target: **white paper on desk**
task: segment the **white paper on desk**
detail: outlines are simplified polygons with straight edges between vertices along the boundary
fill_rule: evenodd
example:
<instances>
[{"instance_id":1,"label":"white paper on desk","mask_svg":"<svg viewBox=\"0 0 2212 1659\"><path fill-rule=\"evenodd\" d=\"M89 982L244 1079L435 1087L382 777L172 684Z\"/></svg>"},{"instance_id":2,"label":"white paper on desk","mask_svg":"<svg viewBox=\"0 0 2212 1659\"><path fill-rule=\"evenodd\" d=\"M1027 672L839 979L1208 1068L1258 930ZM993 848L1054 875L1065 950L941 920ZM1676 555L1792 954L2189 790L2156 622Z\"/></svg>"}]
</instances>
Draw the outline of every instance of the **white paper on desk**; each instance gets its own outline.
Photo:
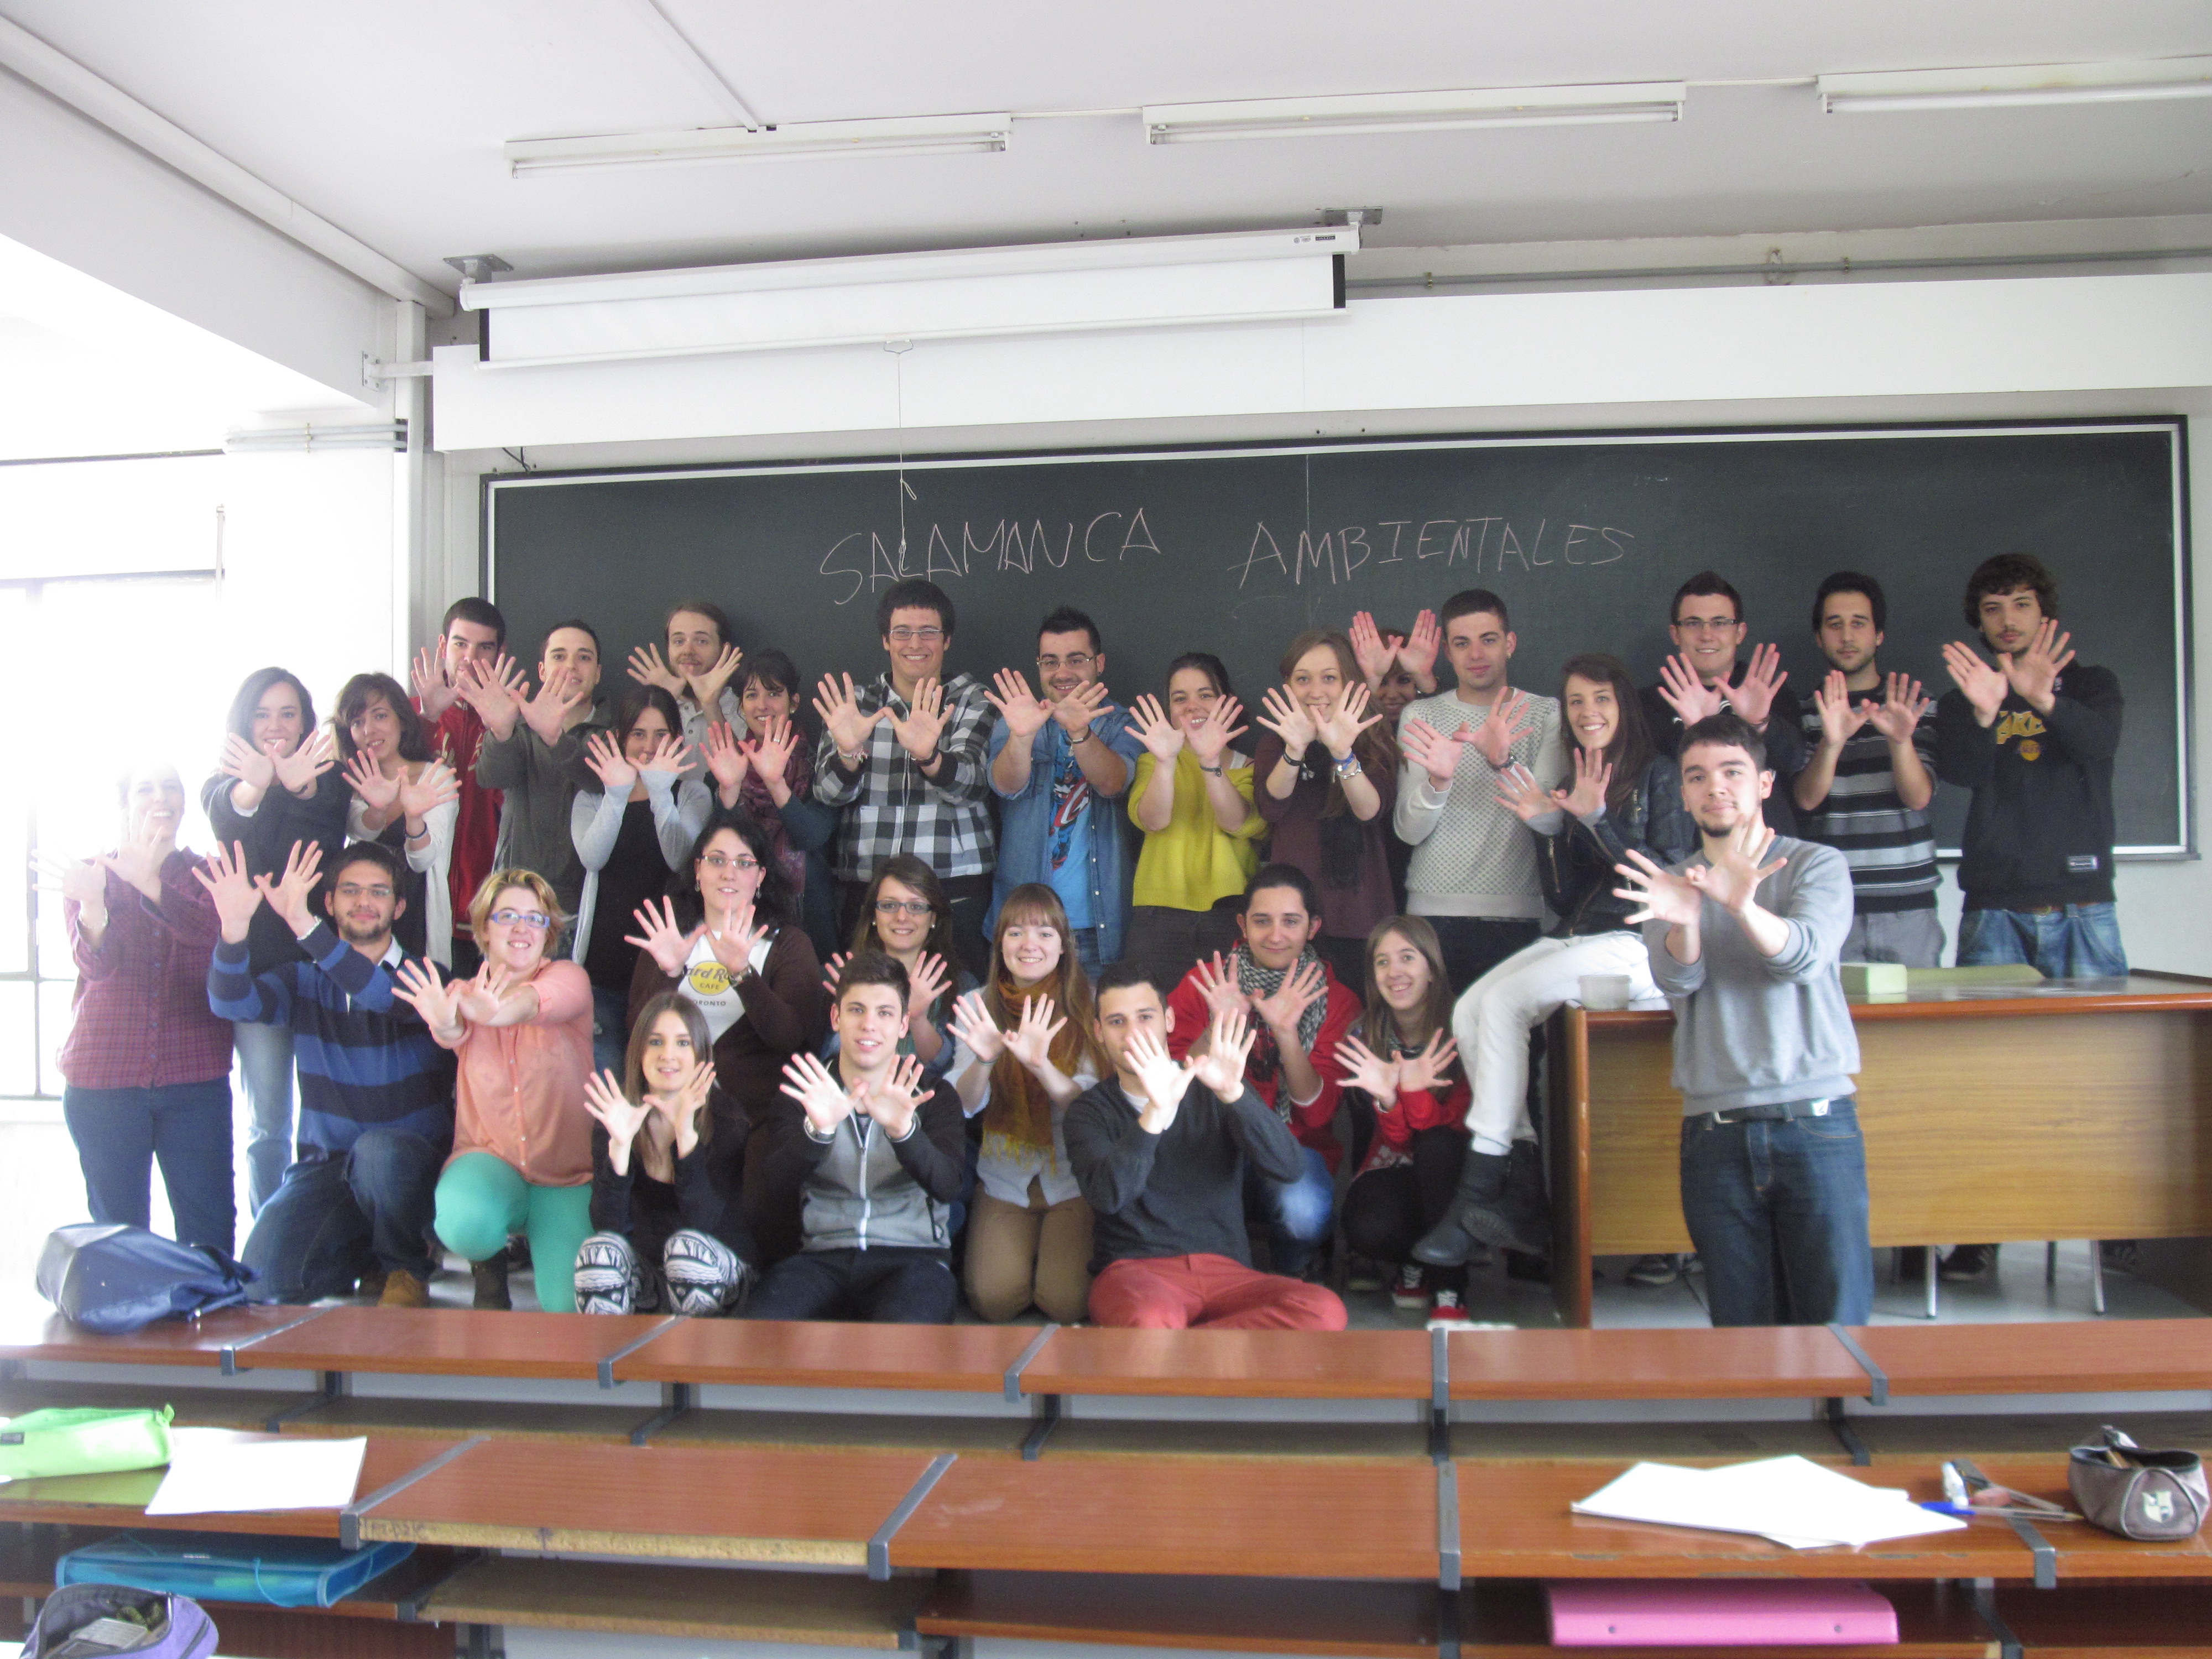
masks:
<instances>
[{"instance_id":1,"label":"white paper on desk","mask_svg":"<svg viewBox=\"0 0 2212 1659\"><path fill-rule=\"evenodd\" d=\"M172 1456L168 1474L143 1512L149 1516L340 1508L353 1501L365 1455L366 1438L241 1441L222 1431L172 1430Z\"/></svg>"},{"instance_id":2,"label":"white paper on desk","mask_svg":"<svg viewBox=\"0 0 2212 1659\"><path fill-rule=\"evenodd\" d=\"M1900 1490L1873 1487L1798 1456L1786 1456L1711 1470L1641 1462L1597 1492L1570 1507L1579 1514L1762 1536L1787 1548L1858 1547L1884 1540L1959 1529L1968 1522L1921 1509Z\"/></svg>"}]
</instances>

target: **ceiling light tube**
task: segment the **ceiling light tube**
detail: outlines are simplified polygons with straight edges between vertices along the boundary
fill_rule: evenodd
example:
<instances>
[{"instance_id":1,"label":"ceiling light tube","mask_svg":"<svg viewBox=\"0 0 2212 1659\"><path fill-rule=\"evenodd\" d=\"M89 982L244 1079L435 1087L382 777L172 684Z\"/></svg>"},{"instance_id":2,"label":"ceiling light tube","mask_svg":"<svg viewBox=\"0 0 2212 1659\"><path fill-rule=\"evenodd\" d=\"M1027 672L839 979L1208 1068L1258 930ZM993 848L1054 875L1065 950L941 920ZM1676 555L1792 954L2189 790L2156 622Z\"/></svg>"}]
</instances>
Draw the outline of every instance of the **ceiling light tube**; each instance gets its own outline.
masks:
<instances>
[{"instance_id":1,"label":"ceiling light tube","mask_svg":"<svg viewBox=\"0 0 2212 1659\"><path fill-rule=\"evenodd\" d=\"M1682 117L1687 87L1682 81L1420 92L1149 106L1141 110L1145 141L1151 145L1244 138L1431 131L1491 127L1679 121Z\"/></svg>"},{"instance_id":2,"label":"ceiling light tube","mask_svg":"<svg viewBox=\"0 0 2212 1659\"><path fill-rule=\"evenodd\" d=\"M1816 79L1824 112L1829 114L1911 112L2151 101L2212 96L2212 58L2197 57L2142 61L1821 75Z\"/></svg>"},{"instance_id":3,"label":"ceiling light tube","mask_svg":"<svg viewBox=\"0 0 2212 1659\"><path fill-rule=\"evenodd\" d=\"M740 126L509 141L502 149L515 179L552 171L711 161L818 160L859 156L1004 152L1011 143L1012 115L995 113L790 124L754 131Z\"/></svg>"}]
</instances>

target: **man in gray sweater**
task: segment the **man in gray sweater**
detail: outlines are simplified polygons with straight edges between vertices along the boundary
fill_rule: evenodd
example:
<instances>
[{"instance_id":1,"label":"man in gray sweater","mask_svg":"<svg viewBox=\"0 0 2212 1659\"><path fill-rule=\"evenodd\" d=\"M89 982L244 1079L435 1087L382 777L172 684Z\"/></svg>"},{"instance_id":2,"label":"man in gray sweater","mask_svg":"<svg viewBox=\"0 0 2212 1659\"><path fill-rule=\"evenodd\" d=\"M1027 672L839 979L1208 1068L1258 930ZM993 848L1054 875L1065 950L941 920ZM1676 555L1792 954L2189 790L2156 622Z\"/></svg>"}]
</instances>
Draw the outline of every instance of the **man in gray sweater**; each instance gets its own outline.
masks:
<instances>
[{"instance_id":1,"label":"man in gray sweater","mask_svg":"<svg viewBox=\"0 0 2212 1659\"><path fill-rule=\"evenodd\" d=\"M1685 1099L1680 1164L1682 1210L1704 1267L1713 1324L1867 1323L1873 1294L1865 1166L1852 1085L1861 1058L1836 965L1854 910L1850 870L1835 848L1776 836L1762 821L1762 805L1775 783L1759 734L1732 713L1705 718L1684 731L1680 754L1684 805L1701 832L1702 849L1668 871L1639 853L1621 866L1623 897L1637 899L1654 977L1675 1011L1673 1081Z\"/></svg>"}]
</instances>

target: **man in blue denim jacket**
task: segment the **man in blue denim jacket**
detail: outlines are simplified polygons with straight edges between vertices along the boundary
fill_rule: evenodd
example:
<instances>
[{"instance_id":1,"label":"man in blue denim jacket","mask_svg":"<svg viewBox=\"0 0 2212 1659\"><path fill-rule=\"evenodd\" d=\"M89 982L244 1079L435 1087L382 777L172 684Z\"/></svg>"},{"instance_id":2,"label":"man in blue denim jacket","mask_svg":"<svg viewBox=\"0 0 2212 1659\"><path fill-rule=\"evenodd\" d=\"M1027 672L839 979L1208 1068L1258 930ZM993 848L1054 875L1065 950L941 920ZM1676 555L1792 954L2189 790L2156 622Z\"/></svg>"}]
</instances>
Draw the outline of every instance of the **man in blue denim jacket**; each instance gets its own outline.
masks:
<instances>
[{"instance_id":1,"label":"man in blue denim jacket","mask_svg":"<svg viewBox=\"0 0 2212 1659\"><path fill-rule=\"evenodd\" d=\"M1030 882L1049 885L1067 912L1073 950L1089 974L1119 958L1129 909L1130 878L1119 803L1130 785L1141 745L1130 727L1127 709L1107 702L1103 643L1097 624L1083 612L1062 606L1041 623L1036 667L1042 696L1033 693L1026 678L1010 669L1000 670L988 700L1000 714L988 740L990 785L1002 802L1000 842L987 934L994 927L999 908L1012 889Z\"/></svg>"}]
</instances>

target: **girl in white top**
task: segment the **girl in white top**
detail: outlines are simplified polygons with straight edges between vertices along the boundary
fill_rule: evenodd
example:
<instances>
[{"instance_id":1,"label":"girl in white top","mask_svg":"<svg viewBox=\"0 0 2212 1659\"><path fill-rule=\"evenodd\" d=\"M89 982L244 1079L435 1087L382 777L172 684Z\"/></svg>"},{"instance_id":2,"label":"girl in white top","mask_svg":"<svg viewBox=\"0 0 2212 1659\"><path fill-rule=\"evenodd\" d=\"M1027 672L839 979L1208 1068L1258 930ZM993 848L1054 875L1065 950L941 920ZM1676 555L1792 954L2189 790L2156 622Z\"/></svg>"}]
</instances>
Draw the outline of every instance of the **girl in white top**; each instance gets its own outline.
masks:
<instances>
[{"instance_id":1,"label":"girl in white top","mask_svg":"<svg viewBox=\"0 0 2212 1659\"><path fill-rule=\"evenodd\" d=\"M966 1290L971 1307L986 1321L1009 1322L1035 1304L1049 1320L1069 1324L1086 1317L1093 1216L1072 1176L1061 1122L1066 1106L1097 1079L1101 1067L1091 1038L1092 1002L1090 985L1072 950L1065 908L1049 885L1030 884L1015 888L1001 906L993 946L993 972L988 987L959 998L953 1017L958 1051L949 1075L969 1116L983 1115L979 1186L968 1236Z\"/></svg>"},{"instance_id":2,"label":"girl in white top","mask_svg":"<svg viewBox=\"0 0 2212 1659\"><path fill-rule=\"evenodd\" d=\"M402 855L413 875L394 932L403 950L451 967L452 918L448 873L458 811L459 784L452 768L431 757L428 733L403 688L389 674L368 673L356 675L341 689L332 721L343 775L352 793L346 817L349 841L376 841Z\"/></svg>"}]
</instances>

